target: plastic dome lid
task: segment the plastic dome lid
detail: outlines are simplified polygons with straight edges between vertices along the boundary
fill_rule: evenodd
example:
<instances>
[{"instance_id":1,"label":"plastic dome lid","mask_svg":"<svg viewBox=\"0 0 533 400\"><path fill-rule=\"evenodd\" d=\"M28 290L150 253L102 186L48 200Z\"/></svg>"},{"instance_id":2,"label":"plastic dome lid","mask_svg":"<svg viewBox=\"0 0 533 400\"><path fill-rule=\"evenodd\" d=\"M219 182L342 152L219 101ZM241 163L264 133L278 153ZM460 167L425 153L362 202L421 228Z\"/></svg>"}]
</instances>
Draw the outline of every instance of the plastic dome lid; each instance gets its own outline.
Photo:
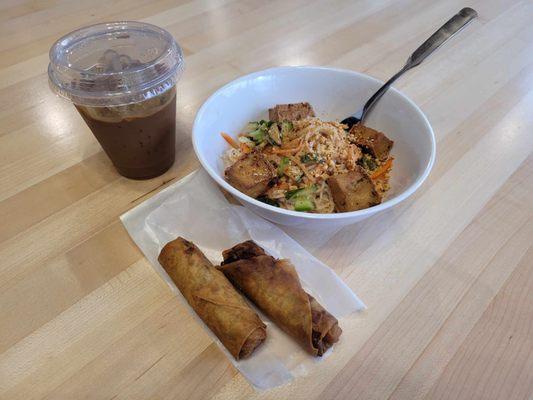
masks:
<instances>
[{"instance_id":1,"label":"plastic dome lid","mask_svg":"<svg viewBox=\"0 0 533 400\"><path fill-rule=\"evenodd\" d=\"M154 25L131 21L125 21L93 25L74 31L59 39L50 49L50 63L48 68L49 82L52 90L60 96L70 100L75 104L91 106L112 106L136 103L158 95L173 87L183 72L184 62L182 50L169 32Z\"/></svg>"}]
</instances>

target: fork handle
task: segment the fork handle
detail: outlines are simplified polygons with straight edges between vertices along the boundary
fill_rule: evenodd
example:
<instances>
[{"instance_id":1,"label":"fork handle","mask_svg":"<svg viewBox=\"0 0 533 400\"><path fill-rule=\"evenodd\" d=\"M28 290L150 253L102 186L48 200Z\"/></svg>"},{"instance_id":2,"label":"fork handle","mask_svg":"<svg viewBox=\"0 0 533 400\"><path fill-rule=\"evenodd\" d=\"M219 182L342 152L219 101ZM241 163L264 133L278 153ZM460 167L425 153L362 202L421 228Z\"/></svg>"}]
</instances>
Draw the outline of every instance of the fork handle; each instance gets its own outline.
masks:
<instances>
[{"instance_id":1,"label":"fork handle","mask_svg":"<svg viewBox=\"0 0 533 400\"><path fill-rule=\"evenodd\" d=\"M365 104L359 121L362 123L367 113L397 79L407 71L423 62L426 58L479 14L471 8L466 7L462 9L442 26L419 47L414 51L400 71L390 78Z\"/></svg>"},{"instance_id":2,"label":"fork handle","mask_svg":"<svg viewBox=\"0 0 533 400\"><path fill-rule=\"evenodd\" d=\"M474 9L466 7L461 10L449 20L423 43L422 45L415 50L406 62L407 69L409 69L420 64L434 51L472 20L477 17L477 13Z\"/></svg>"}]
</instances>

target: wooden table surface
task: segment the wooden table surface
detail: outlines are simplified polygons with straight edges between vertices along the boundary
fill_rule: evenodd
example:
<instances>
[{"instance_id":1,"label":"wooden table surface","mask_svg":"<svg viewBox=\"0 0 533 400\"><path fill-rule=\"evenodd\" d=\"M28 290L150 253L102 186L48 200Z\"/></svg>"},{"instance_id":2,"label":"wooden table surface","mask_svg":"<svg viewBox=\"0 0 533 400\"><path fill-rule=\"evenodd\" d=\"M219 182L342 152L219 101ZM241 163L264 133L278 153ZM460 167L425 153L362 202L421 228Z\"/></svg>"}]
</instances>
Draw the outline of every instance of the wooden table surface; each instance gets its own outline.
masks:
<instances>
[{"instance_id":1,"label":"wooden table surface","mask_svg":"<svg viewBox=\"0 0 533 400\"><path fill-rule=\"evenodd\" d=\"M0 7L0 399L411 399L532 399L533 384L533 4L526 0L431 1L427 0L372 1L246 0L91 0L3 0ZM479 18L426 62L396 84L424 110L435 129L438 142L437 162L428 180L414 196L391 211L343 230L312 252L328 264L366 301L369 310L346 326L338 348L311 373L282 388L256 394L173 295L132 242L117 217L161 188L199 167L189 140L195 111L212 91L241 74L276 65L330 65L364 72L383 80L397 70L415 47L465 4L478 10ZM47 85L48 48L59 36L86 24L119 19L143 20L167 28L184 48L187 64L178 104L177 162L166 175L147 181L134 181L119 177L73 106L53 96Z\"/></svg>"}]
</instances>

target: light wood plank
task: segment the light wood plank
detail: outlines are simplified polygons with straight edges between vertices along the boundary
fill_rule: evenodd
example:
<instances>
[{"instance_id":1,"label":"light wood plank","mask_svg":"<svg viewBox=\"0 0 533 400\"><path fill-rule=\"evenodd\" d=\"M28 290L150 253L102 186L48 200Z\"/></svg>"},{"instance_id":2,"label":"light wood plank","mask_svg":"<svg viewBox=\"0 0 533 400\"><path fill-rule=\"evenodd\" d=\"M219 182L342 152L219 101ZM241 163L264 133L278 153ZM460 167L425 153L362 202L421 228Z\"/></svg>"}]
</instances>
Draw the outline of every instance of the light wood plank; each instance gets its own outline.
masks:
<instances>
[{"instance_id":1,"label":"light wood plank","mask_svg":"<svg viewBox=\"0 0 533 400\"><path fill-rule=\"evenodd\" d=\"M254 392L143 257L118 220L118 216L199 166L189 140L197 108L215 89L243 74L274 65L318 64L358 70L385 80L401 66L412 50L465 3L458 0L431 2L420 0L293 0L131 0L81 2L70 0L5 0L0 3L0 322L0 398L13 399L306 399L344 398L349 399L527 399L533 396L533 305L531 301L533 224L533 114L533 4L526 0L473 0L468 5L477 9L480 17L415 70L395 84L423 108L438 137L438 159L428 180L406 203L321 240L299 233L298 239L331 267L366 301L369 310L343 325L344 335L332 355L289 385L265 392ZM167 28L183 46L188 67L178 87L177 162L165 175L142 183L120 178L73 106L50 93L46 73L49 46L60 36L82 25L118 19L142 20Z\"/></svg>"},{"instance_id":2,"label":"light wood plank","mask_svg":"<svg viewBox=\"0 0 533 400\"><path fill-rule=\"evenodd\" d=\"M131 267L55 318L0 355L0 393L3 397L13 399L32 399L41 397L69 377L76 368L82 367L100 353L124 333L143 320L146 314L154 311L170 298L171 294L166 285L143 259Z\"/></svg>"},{"instance_id":3,"label":"light wood plank","mask_svg":"<svg viewBox=\"0 0 533 400\"><path fill-rule=\"evenodd\" d=\"M395 309L393 315L384 322L365 345L324 391L321 398L383 399L389 397L402 378L450 316L451 312L462 302L468 291L481 292L487 283L480 275L489 275L488 269L498 269L499 280L490 284L499 287L522 260L531 244L530 239L533 234L533 213L516 213L515 201L527 203L533 192L522 193L523 197L516 199L515 185L521 185L533 168L533 161L524 173L518 174L497 198L500 202L486 205L486 210L467 227L437 262L433 268L424 276ZM428 368L425 373L414 375L417 385L433 372ZM477 313L486 308L491 299L489 292L485 304L477 304ZM479 252L479 245L484 245L487 251ZM502 226L501 221L506 217L506 224ZM471 322L476 321L469 315Z\"/></svg>"},{"instance_id":4,"label":"light wood plank","mask_svg":"<svg viewBox=\"0 0 533 400\"><path fill-rule=\"evenodd\" d=\"M446 399L452 397L458 399L528 399L533 395L533 347L532 338L533 326L532 322L533 308L533 270L532 266L533 248L531 246L503 289L489 306L435 385L433 390L427 395L426 399Z\"/></svg>"}]
</instances>

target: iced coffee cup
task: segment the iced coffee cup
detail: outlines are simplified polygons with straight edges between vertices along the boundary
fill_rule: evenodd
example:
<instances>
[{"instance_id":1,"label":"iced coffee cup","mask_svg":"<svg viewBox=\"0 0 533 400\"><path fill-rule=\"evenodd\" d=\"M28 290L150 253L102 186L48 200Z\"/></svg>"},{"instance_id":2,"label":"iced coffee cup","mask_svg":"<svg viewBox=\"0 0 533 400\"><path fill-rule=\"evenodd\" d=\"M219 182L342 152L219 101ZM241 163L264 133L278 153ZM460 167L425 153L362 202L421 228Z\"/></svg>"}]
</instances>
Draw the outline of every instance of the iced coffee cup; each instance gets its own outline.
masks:
<instances>
[{"instance_id":1,"label":"iced coffee cup","mask_svg":"<svg viewBox=\"0 0 533 400\"><path fill-rule=\"evenodd\" d=\"M90 26L73 32L58 40L50 49L49 79L52 90L73 103L120 174L132 179L148 179L162 174L172 166L175 156L176 94L176 84L181 75L184 66L182 50L167 31L153 25L137 22L115 22Z\"/></svg>"}]
</instances>

